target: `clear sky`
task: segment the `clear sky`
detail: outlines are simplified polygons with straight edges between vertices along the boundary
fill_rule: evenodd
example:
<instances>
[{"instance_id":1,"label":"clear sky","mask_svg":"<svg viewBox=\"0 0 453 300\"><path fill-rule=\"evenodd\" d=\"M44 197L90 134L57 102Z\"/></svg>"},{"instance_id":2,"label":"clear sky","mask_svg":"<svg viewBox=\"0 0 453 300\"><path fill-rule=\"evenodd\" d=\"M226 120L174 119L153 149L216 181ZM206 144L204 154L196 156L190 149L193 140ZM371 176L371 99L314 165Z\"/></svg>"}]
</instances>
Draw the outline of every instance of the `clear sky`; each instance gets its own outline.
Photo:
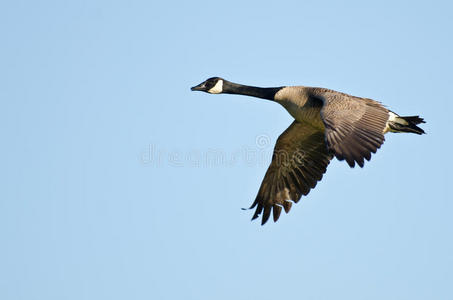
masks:
<instances>
[{"instance_id":1,"label":"clear sky","mask_svg":"<svg viewBox=\"0 0 453 300\"><path fill-rule=\"evenodd\" d=\"M0 300L121 299L453 299L453 208L451 148L453 44L453 6L447 1L274 1L272 5L261 1L16 1L0 3L0 130L1 142L0 237ZM293 121L287 112L276 103L241 96L192 93L189 88L212 76L220 76L235 82L260 86L304 85L325 87L381 101L399 114L424 116L427 135L399 134L387 135L385 144L364 168L350 169L345 162L332 161L322 182L276 223L249 222L253 212L240 210L253 202L269 161L275 139Z\"/></svg>"}]
</instances>

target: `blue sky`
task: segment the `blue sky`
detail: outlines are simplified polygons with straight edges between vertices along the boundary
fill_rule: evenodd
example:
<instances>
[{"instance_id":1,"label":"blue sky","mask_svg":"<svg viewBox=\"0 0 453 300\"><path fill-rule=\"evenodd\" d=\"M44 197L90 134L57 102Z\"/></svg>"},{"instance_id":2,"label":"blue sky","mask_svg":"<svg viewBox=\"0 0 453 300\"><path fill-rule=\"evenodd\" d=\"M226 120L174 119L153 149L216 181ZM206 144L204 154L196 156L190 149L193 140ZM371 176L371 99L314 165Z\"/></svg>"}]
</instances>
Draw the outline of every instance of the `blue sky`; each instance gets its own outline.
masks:
<instances>
[{"instance_id":1,"label":"blue sky","mask_svg":"<svg viewBox=\"0 0 453 300\"><path fill-rule=\"evenodd\" d=\"M451 142L453 23L453 8L448 1L376 1L279 1L272 4L244 1L215 2L99 1L14 1L0 3L0 132L2 137L0 182L0 299L277 299L453 299L453 226ZM304 85L325 87L381 101L401 115L421 114L426 120L424 136L401 134L387 135L385 144L364 168L350 169L345 162L332 161L322 182L277 222L261 227L258 222L249 222L253 212L239 209L251 205L265 172L276 137L293 121L287 112L275 103L244 97L190 92L189 88L212 76L221 76L231 81L258 86Z\"/></svg>"}]
</instances>

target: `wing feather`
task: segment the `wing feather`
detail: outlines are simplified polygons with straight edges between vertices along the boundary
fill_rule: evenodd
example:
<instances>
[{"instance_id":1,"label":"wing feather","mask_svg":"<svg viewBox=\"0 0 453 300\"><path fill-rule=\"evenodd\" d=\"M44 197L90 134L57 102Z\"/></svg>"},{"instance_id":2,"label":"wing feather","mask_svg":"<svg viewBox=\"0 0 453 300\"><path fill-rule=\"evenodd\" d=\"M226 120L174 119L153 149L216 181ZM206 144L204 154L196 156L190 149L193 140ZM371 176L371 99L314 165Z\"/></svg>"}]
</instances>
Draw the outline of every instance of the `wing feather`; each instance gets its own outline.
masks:
<instances>
[{"instance_id":1,"label":"wing feather","mask_svg":"<svg viewBox=\"0 0 453 300\"><path fill-rule=\"evenodd\" d=\"M265 175L255 200L250 208L256 208L252 220L258 218L262 213L262 225L267 222L272 212L274 223L279 219L282 209L287 213L291 210L292 202L298 202L301 196L309 193L310 189L314 188L325 172L328 165L333 156L329 151L326 144L324 132L311 126L294 121L279 137L275 146L272 161Z\"/></svg>"},{"instance_id":2,"label":"wing feather","mask_svg":"<svg viewBox=\"0 0 453 300\"><path fill-rule=\"evenodd\" d=\"M354 167L356 163L362 168L364 165L364 160L371 160L371 154L376 152L381 146L385 140L383 132L389 117L388 110L378 102L370 99L356 97L334 91L321 89L313 89L310 97L323 102L323 107L321 110L321 117L325 127L325 134L328 147L335 155L340 160L346 160L350 167Z\"/></svg>"}]
</instances>

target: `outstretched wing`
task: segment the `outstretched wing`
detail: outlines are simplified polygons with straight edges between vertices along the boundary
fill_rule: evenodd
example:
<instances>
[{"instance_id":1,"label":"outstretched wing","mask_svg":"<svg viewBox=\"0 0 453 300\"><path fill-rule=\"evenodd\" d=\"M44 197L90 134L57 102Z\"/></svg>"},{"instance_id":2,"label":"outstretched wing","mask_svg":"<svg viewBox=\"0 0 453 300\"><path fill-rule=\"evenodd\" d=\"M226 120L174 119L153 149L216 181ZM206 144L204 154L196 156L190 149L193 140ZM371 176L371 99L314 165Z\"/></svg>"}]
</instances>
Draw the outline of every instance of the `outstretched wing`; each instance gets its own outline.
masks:
<instances>
[{"instance_id":1,"label":"outstretched wing","mask_svg":"<svg viewBox=\"0 0 453 300\"><path fill-rule=\"evenodd\" d=\"M364 159L370 160L371 153L375 153L385 140L383 132L389 117L388 110L378 102L370 99L356 97L345 94L332 91L323 91L318 93L315 91L313 97L322 100L324 104L321 113L321 117L325 126L325 133L328 148L333 151L336 157L340 160L346 160L350 167L354 167L356 162L362 168L364 164Z\"/></svg>"},{"instance_id":2,"label":"outstretched wing","mask_svg":"<svg viewBox=\"0 0 453 300\"><path fill-rule=\"evenodd\" d=\"M272 210L274 222L279 218L282 208L288 213L292 204L291 200L295 202L299 201L301 195L307 195L311 189L315 187L318 181L320 181L333 155L329 153L325 140L324 132L307 125L294 121L279 137L275 146L272 161L265 175L255 200L250 208L257 207L252 219L258 218L261 213L263 213L261 225L265 224L269 218Z\"/></svg>"}]
</instances>

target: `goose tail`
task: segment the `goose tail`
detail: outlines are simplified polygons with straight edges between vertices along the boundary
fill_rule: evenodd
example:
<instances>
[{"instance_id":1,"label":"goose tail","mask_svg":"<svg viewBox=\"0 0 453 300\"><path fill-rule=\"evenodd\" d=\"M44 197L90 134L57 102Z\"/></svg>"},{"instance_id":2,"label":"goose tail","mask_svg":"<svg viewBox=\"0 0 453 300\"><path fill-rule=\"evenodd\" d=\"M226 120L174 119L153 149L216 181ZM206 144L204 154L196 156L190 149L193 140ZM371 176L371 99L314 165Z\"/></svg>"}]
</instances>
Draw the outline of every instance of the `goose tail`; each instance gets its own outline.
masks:
<instances>
[{"instance_id":1,"label":"goose tail","mask_svg":"<svg viewBox=\"0 0 453 300\"><path fill-rule=\"evenodd\" d=\"M387 125L384 132L408 132L417 134L422 135L420 134L425 134L425 131L421 128L417 126L418 124L425 123L424 119L418 116L400 116L393 112L389 112L389 120L387 121Z\"/></svg>"}]
</instances>

